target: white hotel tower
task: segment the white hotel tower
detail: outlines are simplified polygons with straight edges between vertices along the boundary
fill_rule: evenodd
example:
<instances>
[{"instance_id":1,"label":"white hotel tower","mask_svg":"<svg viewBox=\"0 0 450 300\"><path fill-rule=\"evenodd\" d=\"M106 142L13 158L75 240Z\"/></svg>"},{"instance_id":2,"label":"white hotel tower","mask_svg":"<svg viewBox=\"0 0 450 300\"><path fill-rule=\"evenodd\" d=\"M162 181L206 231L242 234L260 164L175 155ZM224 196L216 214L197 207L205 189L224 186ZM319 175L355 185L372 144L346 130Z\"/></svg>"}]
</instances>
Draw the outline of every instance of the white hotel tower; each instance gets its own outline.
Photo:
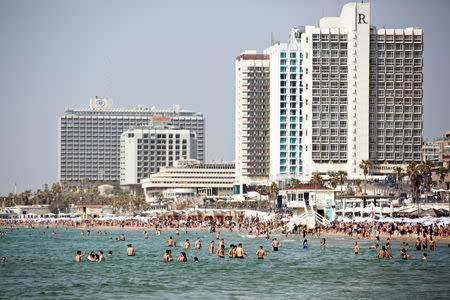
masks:
<instances>
[{"instance_id":1,"label":"white hotel tower","mask_svg":"<svg viewBox=\"0 0 450 300\"><path fill-rule=\"evenodd\" d=\"M263 52L270 60L270 104L264 108L270 109L270 139L269 175L266 180L281 183L284 179L298 178L303 181L309 180L315 172L325 175L333 171L345 170L349 179L364 178L359 165L362 160L369 160L373 163L369 176L384 176L391 173L395 166L405 166L412 161L420 161L422 156L423 32L418 28L394 29L378 29L370 23L370 3L348 3L343 8L340 17L328 17L320 19L320 26L309 26L292 29L288 43L275 43ZM257 145L250 140L241 138L246 134L247 117L259 112L252 107L245 107L246 88L251 85L242 79L247 78L236 64L236 83L236 176L238 182L247 173L255 172L252 165L245 162L246 151ZM258 144L265 141L258 138Z\"/></svg>"},{"instance_id":2,"label":"white hotel tower","mask_svg":"<svg viewBox=\"0 0 450 300\"><path fill-rule=\"evenodd\" d=\"M289 43L284 43L276 42L269 48L264 51L264 53L270 55L270 180L276 182L283 180L300 177L303 169L302 152L302 97L303 87L302 83L303 69L303 57L300 45L302 32L305 28L293 28L289 35Z\"/></svg>"},{"instance_id":3,"label":"white hotel tower","mask_svg":"<svg viewBox=\"0 0 450 300\"><path fill-rule=\"evenodd\" d=\"M332 171L342 170L347 171L349 179L363 177L362 171L359 167L361 160L370 159L374 165L370 175L383 175L391 172L393 167L421 160L422 130L423 34L421 29L414 28L400 29L378 29L370 24L370 3L349 3L344 6L340 17L321 18L319 27L307 26L301 38L301 43L304 59L303 131L304 135L303 158L304 162L303 175L307 180L314 172L325 173Z\"/></svg>"}]
</instances>

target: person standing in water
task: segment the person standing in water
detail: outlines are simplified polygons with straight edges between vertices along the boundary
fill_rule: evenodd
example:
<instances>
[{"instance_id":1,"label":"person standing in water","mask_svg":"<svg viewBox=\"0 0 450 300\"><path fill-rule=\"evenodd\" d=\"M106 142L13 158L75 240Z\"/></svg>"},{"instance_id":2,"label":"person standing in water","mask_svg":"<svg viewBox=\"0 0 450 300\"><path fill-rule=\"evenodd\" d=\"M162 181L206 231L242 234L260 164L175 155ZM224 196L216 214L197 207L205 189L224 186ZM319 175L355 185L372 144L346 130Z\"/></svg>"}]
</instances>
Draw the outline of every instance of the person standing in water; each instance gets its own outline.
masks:
<instances>
[{"instance_id":1,"label":"person standing in water","mask_svg":"<svg viewBox=\"0 0 450 300\"><path fill-rule=\"evenodd\" d=\"M222 243L222 245L219 246L221 247L218 247L216 254L217 254L219 258L225 258L224 251L225 253L225 247Z\"/></svg>"},{"instance_id":2,"label":"person standing in water","mask_svg":"<svg viewBox=\"0 0 450 300\"><path fill-rule=\"evenodd\" d=\"M276 239L278 238L274 238L272 242L272 250L274 251L278 251L278 249L280 245L279 241Z\"/></svg>"},{"instance_id":3,"label":"person standing in water","mask_svg":"<svg viewBox=\"0 0 450 300\"><path fill-rule=\"evenodd\" d=\"M189 239L186 239L186 243L185 241L183 248L184 246L184 249L189 249L190 248L190 244Z\"/></svg>"},{"instance_id":4,"label":"person standing in water","mask_svg":"<svg viewBox=\"0 0 450 300\"><path fill-rule=\"evenodd\" d=\"M236 249L236 258L241 259L245 258L243 257L245 256L243 255L248 256L244 250L242 244L243 243L239 243L238 247Z\"/></svg>"},{"instance_id":5,"label":"person standing in water","mask_svg":"<svg viewBox=\"0 0 450 300\"><path fill-rule=\"evenodd\" d=\"M85 257L86 252L85 250L82 254L81 251L77 251L77 253L75 259L76 262L81 262L81 259L84 255ZM6 258L5 259L6 261Z\"/></svg>"},{"instance_id":6,"label":"person standing in water","mask_svg":"<svg viewBox=\"0 0 450 300\"><path fill-rule=\"evenodd\" d=\"M209 253L212 254L214 253L214 241L211 241L210 245L209 246Z\"/></svg>"},{"instance_id":7,"label":"person standing in water","mask_svg":"<svg viewBox=\"0 0 450 300\"><path fill-rule=\"evenodd\" d=\"M308 247L308 243L306 238L303 242L303 249L307 249Z\"/></svg>"},{"instance_id":8,"label":"person standing in water","mask_svg":"<svg viewBox=\"0 0 450 300\"><path fill-rule=\"evenodd\" d=\"M202 247L202 246L200 238L197 238L197 239L195 243L195 249L201 249Z\"/></svg>"},{"instance_id":9,"label":"person standing in water","mask_svg":"<svg viewBox=\"0 0 450 300\"><path fill-rule=\"evenodd\" d=\"M256 253L257 257L258 255L258 259L263 259L265 255L266 256L267 255L266 251L263 250L263 246L260 246L257 252Z\"/></svg>"},{"instance_id":10,"label":"person standing in water","mask_svg":"<svg viewBox=\"0 0 450 300\"><path fill-rule=\"evenodd\" d=\"M127 247L127 256L135 256L135 251L131 244L128 244Z\"/></svg>"},{"instance_id":11,"label":"person standing in water","mask_svg":"<svg viewBox=\"0 0 450 300\"><path fill-rule=\"evenodd\" d=\"M354 252L355 254L359 254L360 250L359 246L356 241L354 244Z\"/></svg>"},{"instance_id":12,"label":"person standing in water","mask_svg":"<svg viewBox=\"0 0 450 300\"><path fill-rule=\"evenodd\" d=\"M171 255L171 250L166 250L166 251L163 256L163 262L169 262L173 261L173 257Z\"/></svg>"},{"instance_id":13,"label":"person standing in water","mask_svg":"<svg viewBox=\"0 0 450 300\"><path fill-rule=\"evenodd\" d=\"M324 249L325 249L325 242L326 244L325 239L324 237L321 242L321 248Z\"/></svg>"}]
</instances>

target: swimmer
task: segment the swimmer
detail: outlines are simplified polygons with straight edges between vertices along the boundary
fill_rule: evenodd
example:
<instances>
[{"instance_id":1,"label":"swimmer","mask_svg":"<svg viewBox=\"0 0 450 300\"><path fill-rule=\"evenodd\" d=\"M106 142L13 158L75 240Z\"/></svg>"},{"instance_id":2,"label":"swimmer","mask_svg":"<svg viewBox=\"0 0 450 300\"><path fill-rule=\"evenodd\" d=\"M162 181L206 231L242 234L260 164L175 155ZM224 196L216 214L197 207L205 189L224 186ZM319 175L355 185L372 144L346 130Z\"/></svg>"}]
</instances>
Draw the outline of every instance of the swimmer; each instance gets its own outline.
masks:
<instances>
[{"instance_id":1,"label":"swimmer","mask_svg":"<svg viewBox=\"0 0 450 300\"><path fill-rule=\"evenodd\" d=\"M88 260L91 261L97 261L97 259L96 255L94 251L92 251L88 257Z\"/></svg>"},{"instance_id":2,"label":"swimmer","mask_svg":"<svg viewBox=\"0 0 450 300\"><path fill-rule=\"evenodd\" d=\"M175 247L175 242L172 238L171 235L168 240L161 243L168 243L168 246L171 247Z\"/></svg>"},{"instance_id":3,"label":"swimmer","mask_svg":"<svg viewBox=\"0 0 450 300\"><path fill-rule=\"evenodd\" d=\"M105 259L102 251L100 250L98 251L99 261L105 261Z\"/></svg>"},{"instance_id":4,"label":"swimmer","mask_svg":"<svg viewBox=\"0 0 450 300\"><path fill-rule=\"evenodd\" d=\"M392 258L392 255L387 251L385 246L382 246L382 248L379 252L377 256L379 258Z\"/></svg>"},{"instance_id":5,"label":"swimmer","mask_svg":"<svg viewBox=\"0 0 450 300\"><path fill-rule=\"evenodd\" d=\"M391 248L391 242L389 237L388 236L386 243L386 249L390 250L389 249Z\"/></svg>"},{"instance_id":6,"label":"swimmer","mask_svg":"<svg viewBox=\"0 0 450 300\"><path fill-rule=\"evenodd\" d=\"M177 227L176 231L176 235L179 235L179 229Z\"/></svg>"},{"instance_id":7,"label":"swimmer","mask_svg":"<svg viewBox=\"0 0 450 300\"><path fill-rule=\"evenodd\" d=\"M177 260L177 261L182 262L186 262L188 261L186 255L186 253L185 252L181 252Z\"/></svg>"},{"instance_id":8,"label":"swimmer","mask_svg":"<svg viewBox=\"0 0 450 300\"><path fill-rule=\"evenodd\" d=\"M408 254L407 253L405 248L402 248L401 252L400 253L401 258L405 260L408 259L409 259L410 255Z\"/></svg>"},{"instance_id":9,"label":"swimmer","mask_svg":"<svg viewBox=\"0 0 450 300\"><path fill-rule=\"evenodd\" d=\"M220 232L218 232L216 236L216 239L219 240L220 238Z\"/></svg>"},{"instance_id":10,"label":"swimmer","mask_svg":"<svg viewBox=\"0 0 450 300\"><path fill-rule=\"evenodd\" d=\"M131 244L128 244L127 247L127 256L135 256L135 251Z\"/></svg>"},{"instance_id":11,"label":"swimmer","mask_svg":"<svg viewBox=\"0 0 450 300\"><path fill-rule=\"evenodd\" d=\"M82 254L81 251L77 251L77 253L75 259L76 262L81 262L81 257L85 256L86 251L85 250ZM6 261L6 258L5 259Z\"/></svg>"},{"instance_id":12,"label":"swimmer","mask_svg":"<svg viewBox=\"0 0 450 300\"><path fill-rule=\"evenodd\" d=\"M236 249L236 258L241 259L245 258L243 257L245 256L243 255L248 256L244 250L242 244L243 243L239 243L238 247Z\"/></svg>"},{"instance_id":13,"label":"swimmer","mask_svg":"<svg viewBox=\"0 0 450 300\"><path fill-rule=\"evenodd\" d=\"M430 237L429 245L430 247L430 251L434 251L435 249L436 241L432 239L434 238L431 236Z\"/></svg>"},{"instance_id":14,"label":"swimmer","mask_svg":"<svg viewBox=\"0 0 450 300\"><path fill-rule=\"evenodd\" d=\"M421 246L422 244L420 238L418 237L415 243L415 246L417 251L421 251Z\"/></svg>"},{"instance_id":15,"label":"swimmer","mask_svg":"<svg viewBox=\"0 0 450 300\"><path fill-rule=\"evenodd\" d=\"M427 255L428 257L427 253L424 252L422 255L422 259L425 260L427 260Z\"/></svg>"},{"instance_id":16,"label":"swimmer","mask_svg":"<svg viewBox=\"0 0 450 300\"><path fill-rule=\"evenodd\" d=\"M235 255L235 249L234 251L235 245L231 244L230 247L230 251L229 249L228 255L230 258L234 258L235 257L234 253Z\"/></svg>"},{"instance_id":17,"label":"swimmer","mask_svg":"<svg viewBox=\"0 0 450 300\"><path fill-rule=\"evenodd\" d=\"M6 257L4 257L6 256L2 257L2 262L6 262ZM80 253L81 255L81 250Z\"/></svg>"},{"instance_id":18,"label":"swimmer","mask_svg":"<svg viewBox=\"0 0 450 300\"><path fill-rule=\"evenodd\" d=\"M189 239L186 239L186 243L185 241L183 248L185 249L189 249L190 248L190 244Z\"/></svg>"},{"instance_id":19,"label":"swimmer","mask_svg":"<svg viewBox=\"0 0 450 300\"><path fill-rule=\"evenodd\" d=\"M326 244L325 239L324 237L321 242L321 248L324 249L325 249L325 242Z\"/></svg>"},{"instance_id":20,"label":"swimmer","mask_svg":"<svg viewBox=\"0 0 450 300\"><path fill-rule=\"evenodd\" d=\"M306 238L303 242L303 249L309 248L308 247L308 243Z\"/></svg>"},{"instance_id":21,"label":"swimmer","mask_svg":"<svg viewBox=\"0 0 450 300\"><path fill-rule=\"evenodd\" d=\"M200 238L197 238L197 239L195 243L195 249L201 249L202 247L202 246Z\"/></svg>"},{"instance_id":22,"label":"swimmer","mask_svg":"<svg viewBox=\"0 0 450 300\"><path fill-rule=\"evenodd\" d=\"M149 237L148 233L146 233L148 232L144 230L144 233L143 231L145 239L148 239Z\"/></svg>"},{"instance_id":23,"label":"swimmer","mask_svg":"<svg viewBox=\"0 0 450 300\"><path fill-rule=\"evenodd\" d=\"M359 254L360 249L356 241L354 244L354 252L355 254Z\"/></svg>"},{"instance_id":24,"label":"swimmer","mask_svg":"<svg viewBox=\"0 0 450 300\"><path fill-rule=\"evenodd\" d=\"M266 251L263 250L263 246L260 246L260 247L256 253L256 254L258 257L258 259L263 259L265 255L266 256L267 255Z\"/></svg>"},{"instance_id":25,"label":"swimmer","mask_svg":"<svg viewBox=\"0 0 450 300\"><path fill-rule=\"evenodd\" d=\"M163 262L169 262L173 261L173 257L171 255L171 250L166 250L166 251L163 256Z\"/></svg>"},{"instance_id":26,"label":"swimmer","mask_svg":"<svg viewBox=\"0 0 450 300\"><path fill-rule=\"evenodd\" d=\"M212 254L214 253L214 241L211 241L210 245L209 246L209 253Z\"/></svg>"},{"instance_id":27,"label":"swimmer","mask_svg":"<svg viewBox=\"0 0 450 300\"><path fill-rule=\"evenodd\" d=\"M278 249L280 246L280 244L278 240L276 239L278 238L274 238L272 242L272 250L274 251L278 251Z\"/></svg>"},{"instance_id":28,"label":"swimmer","mask_svg":"<svg viewBox=\"0 0 450 300\"><path fill-rule=\"evenodd\" d=\"M126 240L124 234L122 234L120 238L120 240L125 241Z\"/></svg>"},{"instance_id":29,"label":"swimmer","mask_svg":"<svg viewBox=\"0 0 450 300\"><path fill-rule=\"evenodd\" d=\"M225 258L224 251L225 253L225 247L222 243L222 246L221 244L219 248L218 246L218 249L216 253L217 254L219 258Z\"/></svg>"},{"instance_id":30,"label":"swimmer","mask_svg":"<svg viewBox=\"0 0 450 300\"><path fill-rule=\"evenodd\" d=\"M112 250L111 252L110 250L108 253L109 256L112 256L113 254Z\"/></svg>"},{"instance_id":31,"label":"swimmer","mask_svg":"<svg viewBox=\"0 0 450 300\"><path fill-rule=\"evenodd\" d=\"M378 243L375 245L373 245L368 248L370 249L378 249L379 245Z\"/></svg>"},{"instance_id":32,"label":"swimmer","mask_svg":"<svg viewBox=\"0 0 450 300\"><path fill-rule=\"evenodd\" d=\"M199 262L199 259L196 257L194 257L193 261L197 263Z\"/></svg>"}]
</instances>

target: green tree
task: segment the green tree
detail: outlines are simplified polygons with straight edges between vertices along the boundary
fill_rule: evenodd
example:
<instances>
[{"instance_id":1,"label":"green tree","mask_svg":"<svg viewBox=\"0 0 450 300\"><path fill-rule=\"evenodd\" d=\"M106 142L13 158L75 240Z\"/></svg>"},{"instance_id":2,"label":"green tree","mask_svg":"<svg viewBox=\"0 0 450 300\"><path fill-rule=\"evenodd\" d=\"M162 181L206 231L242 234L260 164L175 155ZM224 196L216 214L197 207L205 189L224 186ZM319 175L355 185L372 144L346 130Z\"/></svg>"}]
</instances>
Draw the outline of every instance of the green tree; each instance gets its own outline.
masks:
<instances>
[{"instance_id":1,"label":"green tree","mask_svg":"<svg viewBox=\"0 0 450 300\"><path fill-rule=\"evenodd\" d=\"M342 193L342 188L344 184L347 179L347 172L343 171L344 170L339 170L337 173L337 177L339 185L340 183L341 195Z\"/></svg>"},{"instance_id":2,"label":"green tree","mask_svg":"<svg viewBox=\"0 0 450 300\"><path fill-rule=\"evenodd\" d=\"M365 183L364 188L364 193L367 194L367 189L366 191L367 185L367 181L366 177L369 172L369 171L372 166L372 162L369 160L362 160L359 166L363 171Z\"/></svg>"},{"instance_id":3,"label":"green tree","mask_svg":"<svg viewBox=\"0 0 450 300\"><path fill-rule=\"evenodd\" d=\"M279 193L279 188L277 184L278 183L272 182L269 188L270 194L272 196L273 202L273 209L275 209L275 202L277 197Z\"/></svg>"},{"instance_id":4,"label":"green tree","mask_svg":"<svg viewBox=\"0 0 450 300\"><path fill-rule=\"evenodd\" d=\"M309 182L311 184L317 184L322 185L323 179L321 175L317 172L316 172L312 174L312 177Z\"/></svg>"},{"instance_id":5,"label":"green tree","mask_svg":"<svg viewBox=\"0 0 450 300\"><path fill-rule=\"evenodd\" d=\"M445 179L449 171L450 170L446 167L441 166L434 170L439 177L439 183L441 184L441 188L445 189L446 188L444 184L445 183Z\"/></svg>"},{"instance_id":6,"label":"green tree","mask_svg":"<svg viewBox=\"0 0 450 300\"><path fill-rule=\"evenodd\" d=\"M397 183L398 196L400 196L400 187L401 181L404 177L406 175L402 167L397 167L395 169L394 167L393 174L396 179Z\"/></svg>"}]
</instances>

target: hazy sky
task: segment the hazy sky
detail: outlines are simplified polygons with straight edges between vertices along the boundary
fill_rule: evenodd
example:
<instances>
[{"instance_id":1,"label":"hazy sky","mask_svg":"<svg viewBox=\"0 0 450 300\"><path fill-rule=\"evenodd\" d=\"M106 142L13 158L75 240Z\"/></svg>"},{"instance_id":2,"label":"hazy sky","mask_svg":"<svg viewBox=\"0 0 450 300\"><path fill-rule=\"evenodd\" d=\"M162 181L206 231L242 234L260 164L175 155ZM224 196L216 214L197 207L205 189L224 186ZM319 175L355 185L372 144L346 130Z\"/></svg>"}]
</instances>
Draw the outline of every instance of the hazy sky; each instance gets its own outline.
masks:
<instances>
[{"instance_id":1,"label":"hazy sky","mask_svg":"<svg viewBox=\"0 0 450 300\"><path fill-rule=\"evenodd\" d=\"M131 108L141 104L169 109L176 102L184 108L199 111L206 115L207 133L207 161L230 161L234 160L234 59L245 49L264 49L270 46L270 33L274 33L276 38L285 42L291 27L298 25L317 25L320 18L326 16L338 16L345 1L330 0L294 1L248 1L242 0L210 1L36 1L0 0L0 190L3 195L13 191L16 182L18 192L27 189L35 189L57 180L57 119L67 107L88 108L89 98L95 96L109 96L114 99L116 107ZM430 138L440 137L444 131L450 129L450 102L448 97L450 61L448 51L450 47L449 24L450 1L410 1L375 0L371 2L371 22L376 26L389 28L420 27L424 29L424 136Z\"/></svg>"}]
</instances>

